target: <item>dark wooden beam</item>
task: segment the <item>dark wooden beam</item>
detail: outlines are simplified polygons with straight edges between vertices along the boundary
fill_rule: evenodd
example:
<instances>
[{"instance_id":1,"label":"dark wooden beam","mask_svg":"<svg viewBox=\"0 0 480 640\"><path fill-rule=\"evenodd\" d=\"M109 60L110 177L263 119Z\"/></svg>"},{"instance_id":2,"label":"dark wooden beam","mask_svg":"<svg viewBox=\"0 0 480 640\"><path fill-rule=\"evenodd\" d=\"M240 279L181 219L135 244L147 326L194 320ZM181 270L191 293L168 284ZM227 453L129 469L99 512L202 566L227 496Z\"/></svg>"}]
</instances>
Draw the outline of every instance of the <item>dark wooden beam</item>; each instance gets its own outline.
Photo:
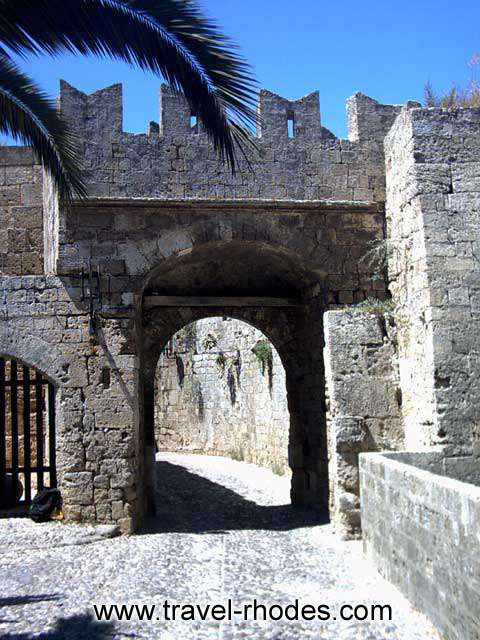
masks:
<instances>
[{"instance_id":1,"label":"dark wooden beam","mask_svg":"<svg viewBox=\"0 0 480 640\"><path fill-rule=\"evenodd\" d=\"M371 213L383 213L384 205L373 201L337 200L283 200L261 199L200 199L196 198L188 199L162 199L92 197L81 200L76 200L73 204L74 209L98 214L98 208L107 209L112 208L121 212L141 208L154 211L166 210L219 211L233 210L284 211L302 211L311 210L317 212L329 212L335 215L344 213L349 214L357 211Z\"/></svg>"},{"instance_id":2,"label":"dark wooden beam","mask_svg":"<svg viewBox=\"0 0 480 640\"><path fill-rule=\"evenodd\" d=\"M198 296L170 296L153 295L144 297L144 307L148 309L156 307L262 307L288 308L301 306L300 301L290 298L264 297L220 297Z\"/></svg>"}]
</instances>

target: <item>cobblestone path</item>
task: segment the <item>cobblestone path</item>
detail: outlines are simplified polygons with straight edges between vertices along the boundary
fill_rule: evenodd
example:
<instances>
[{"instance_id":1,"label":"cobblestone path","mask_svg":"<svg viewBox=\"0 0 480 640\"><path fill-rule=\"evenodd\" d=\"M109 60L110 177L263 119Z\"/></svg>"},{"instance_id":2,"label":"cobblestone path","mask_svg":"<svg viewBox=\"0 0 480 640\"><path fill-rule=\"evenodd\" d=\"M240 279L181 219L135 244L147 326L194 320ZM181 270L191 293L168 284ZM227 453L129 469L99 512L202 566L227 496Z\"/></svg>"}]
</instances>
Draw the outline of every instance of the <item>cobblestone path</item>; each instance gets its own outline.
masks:
<instances>
[{"instance_id":1,"label":"cobblestone path","mask_svg":"<svg viewBox=\"0 0 480 640\"><path fill-rule=\"evenodd\" d=\"M161 640L257 640L296 640L304 638L323 640L413 640L438 639L430 624L362 558L360 542L340 542L332 533L330 526L316 522L312 515L288 508L289 481L261 468L221 458L164 454L158 460L158 514L139 536L104 539L105 529L52 523L36 525L25 519L0 520L0 639L5 640L39 638L43 640L129 638L153 638ZM251 602L286 605L298 598L302 604L328 604L334 616L342 604L375 603L392 604L393 620L388 622L319 621L305 622L244 622L237 618L234 623L169 621L97 623L93 616L92 604L163 604L164 600L180 604L224 603L230 597L236 605Z\"/></svg>"}]
</instances>

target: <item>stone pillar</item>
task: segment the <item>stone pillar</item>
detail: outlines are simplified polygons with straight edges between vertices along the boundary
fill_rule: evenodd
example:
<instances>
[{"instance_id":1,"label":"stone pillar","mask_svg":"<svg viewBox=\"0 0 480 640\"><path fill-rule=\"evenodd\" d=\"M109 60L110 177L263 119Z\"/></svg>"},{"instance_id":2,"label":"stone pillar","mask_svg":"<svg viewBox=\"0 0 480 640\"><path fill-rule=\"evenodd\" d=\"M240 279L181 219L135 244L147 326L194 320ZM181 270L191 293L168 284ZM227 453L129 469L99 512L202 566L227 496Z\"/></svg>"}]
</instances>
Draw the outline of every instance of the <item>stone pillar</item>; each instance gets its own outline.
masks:
<instances>
[{"instance_id":1,"label":"stone pillar","mask_svg":"<svg viewBox=\"0 0 480 640\"><path fill-rule=\"evenodd\" d=\"M328 514L329 487L326 422L325 381L323 354L324 337L323 316L323 301L320 287L317 283L304 292L303 300L304 306L296 318L293 346L294 356L291 362L286 364L288 397L291 422L289 449L289 462L292 469L292 485L291 494L292 504L313 506L323 513Z\"/></svg>"},{"instance_id":2,"label":"stone pillar","mask_svg":"<svg viewBox=\"0 0 480 640\"><path fill-rule=\"evenodd\" d=\"M403 426L401 421L394 349L395 330L390 317L377 314L365 313L353 309L342 311L330 311L325 314L325 358L326 382L329 408L327 416L328 423L330 491L330 509L334 526L344 538L358 537L360 533L360 511L358 457L360 452L397 449L403 446Z\"/></svg>"}]
</instances>

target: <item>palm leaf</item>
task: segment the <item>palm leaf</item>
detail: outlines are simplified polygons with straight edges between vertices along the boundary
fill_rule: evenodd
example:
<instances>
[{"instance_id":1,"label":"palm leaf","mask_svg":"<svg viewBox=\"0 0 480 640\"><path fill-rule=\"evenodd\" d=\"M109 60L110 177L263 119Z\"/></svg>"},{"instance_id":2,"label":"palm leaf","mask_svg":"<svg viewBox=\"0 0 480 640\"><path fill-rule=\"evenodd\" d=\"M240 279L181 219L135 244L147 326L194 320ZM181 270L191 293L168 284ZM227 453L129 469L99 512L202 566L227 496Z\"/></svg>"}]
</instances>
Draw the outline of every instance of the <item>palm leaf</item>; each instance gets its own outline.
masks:
<instances>
[{"instance_id":1,"label":"palm leaf","mask_svg":"<svg viewBox=\"0 0 480 640\"><path fill-rule=\"evenodd\" d=\"M203 17L195 3L182 0L77 0L68 2L61 0L0 0L0 43L18 54L46 52L52 54L67 51L116 58L163 76L175 89L183 92L193 111L202 121L218 152L234 167L236 146L253 143L248 129L256 120L254 83L247 66L228 41L213 24Z\"/></svg>"},{"instance_id":2,"label":"palm leaf","mask_svg":"<svg viewBox=\"0 0 480 640\"><path fill-rule=\"evenodd\" d=\"M59 193L62 202L67 203L75 196L83 197L87 194L81 178L81 171L78 163L79 149L75 137L68 132L57 111L54 103L25 75L7 58L0 56L0 131L17 139L32 148L35 155L51 175Z\"/></svg>"},{"instance_id":3,"label":"palm leaf","mask_svg":"<svg viewBox=\"0 0 480 640\"><path fill-rule=\"evenodd\" d=\"M130 6L142 12L162 26L184 47L192 54L201 68L205 70L212 85L216 87L217 95L228 99L228 108L238 109L238 114L243 120L243 108L245 103L255 110L256 103L256 83L252 80L251 69L237 52L234 44L222 34L214 23L204 18L197 4L193 2L184 2L176 0L129 0ZM251 120L247 119L246 125L252 124Z\"/></svg>"}]
</instances>

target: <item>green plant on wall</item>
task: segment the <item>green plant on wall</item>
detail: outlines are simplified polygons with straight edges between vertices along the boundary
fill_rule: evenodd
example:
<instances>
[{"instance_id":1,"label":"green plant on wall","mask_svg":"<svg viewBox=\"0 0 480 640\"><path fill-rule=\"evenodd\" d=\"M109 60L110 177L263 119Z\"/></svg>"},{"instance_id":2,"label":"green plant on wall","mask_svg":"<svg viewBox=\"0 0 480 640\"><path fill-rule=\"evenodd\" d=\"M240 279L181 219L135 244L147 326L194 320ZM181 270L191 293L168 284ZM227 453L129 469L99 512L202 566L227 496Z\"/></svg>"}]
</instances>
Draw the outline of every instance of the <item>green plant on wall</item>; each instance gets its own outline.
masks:
<instances>
[{"instance_id":1,"label":"green plant on wall","mask_svg":"<svg viewBox=\"0 0 480 640\"><path fill-rule=\"evenodd\" d=\"M235 405L237 401L237 389L240 388L240 384L241 362L240 353L237 349L236 355L227 358L224 353L220 352L216 357L215 362L220 371L220 378L227 374L227 378L226 380L230 396L231 404Z\"/></svg>"},{"instance_id":2,"label":"green plant on wall","mask_svg":"<svg viewBox=\"0 0 480 640\"><path fill-rule=\"evenodd\" d=\"M348 311L353 313L357 312L361 313L384 314L392 313L395 309L394 303L392 299L380 300L372 297L368 297L363 301L355 305L349 306Z\"/></svg>"},{"instance_id":3,"label":"green plant on wall","mask_svg":"<svg viewBox=\"0 0 480 640\"><path fill-rule=\"evenodd\" d=\"M262 375L268 374L269 389L271 392L273 384L273 354L271 345L269 341L264 339L257 342L252 351L258 362Z\"/></svg>"},{"instance_id":4,"label":"green plant on wall","mask_svg":"<svg viewBox=\"0 0 480 640\"><path fill-rule=\"evenodd\" d=\"M366 264L371 271L374 278L381 279L385 279L387 274L388 264L394 255L395 247L392 241L387 239L382 239L373 241L368 244L369 248L365 254L361 259L362 263Z\"/></svg>"},{"instance_id":5,"label":"green plant on wall","mask_svg":"<svg viewBox=\"0 0 480 640\"><path fill-rule=\"evenodd\" d=\"M225 356L221 351L217 356L215 361L217 366L220 370L221 374L222 377L224 374L227 362L227 360Z\"/></svg>"},{"instance_id":6,"label":"green plant on wall","mask_svg":"<svg viewBox=\"0 0 480 640\"><path fill-rule=\"evenodd\" d=\"M256 358L259 364L263 376L265 372L272 368L273 364L273 358L272 349L270 343L266 340L261 340L251 349Z\"/></svg>"},{"instance_id":7,"label":"green plant on wall","mask_svg":"<svg viewBox=\"0 0 480 640\"><path fill-rule=\"evenodd\" d=\"M271 471L276 475L281 476L285 475L285 469L283 465L278 462L272 462L271 467Z\"/></svg>"},{"instance_id":8,"label":"green plant on wall","mask_svg":"<svg viewBox=\"0 0 480 640\"><path fill-rule=\"evenodd\" d=\"M426 83L424 89L424 105L429 108L441 108L450 109L467 108L471 107L476 108L480 107L480 85L478 79L478 71L480 64L480 58L479 54L475 52L471 57L468 64L471 70L471 76L467 87L463 88L454 83L451 86L447 91L438 95L429 81Z\"/></svg>"},{"instance_id":9,"label":"green plant on wall","mask_svg":"<svg viewBox=\"0 0 480 640\"><path fill-rule=\"evenodd\" d=\"M218 342L216 337L210 333L209 333L205 338L203 342L203 347L205 351L209 351L217 346Z\"/></svg>"},{"instance_id":10,"label":"green plant on wall","mask_svg":"<svg viewBox=\"0 0 480 640\"><path fill-rule=\"evenodd\" d=\"M196 323L191 323L179 331L175 335L172 339L172 347L175 352L187 352L195 350L195 345L197 336Z\"/></svg>"},{"instance_id":11,"label":"green plant on wall","mask_svg":"<svg viewBox=\"0 0 480 640\"><path fill-rule=\"evenodd\" d=\"M229 450L228 455L232 460L239 461L244 461L245 459L245 453L243 447L240 445L236 445L236 446Z\"/></svg>"}]
</instances>

